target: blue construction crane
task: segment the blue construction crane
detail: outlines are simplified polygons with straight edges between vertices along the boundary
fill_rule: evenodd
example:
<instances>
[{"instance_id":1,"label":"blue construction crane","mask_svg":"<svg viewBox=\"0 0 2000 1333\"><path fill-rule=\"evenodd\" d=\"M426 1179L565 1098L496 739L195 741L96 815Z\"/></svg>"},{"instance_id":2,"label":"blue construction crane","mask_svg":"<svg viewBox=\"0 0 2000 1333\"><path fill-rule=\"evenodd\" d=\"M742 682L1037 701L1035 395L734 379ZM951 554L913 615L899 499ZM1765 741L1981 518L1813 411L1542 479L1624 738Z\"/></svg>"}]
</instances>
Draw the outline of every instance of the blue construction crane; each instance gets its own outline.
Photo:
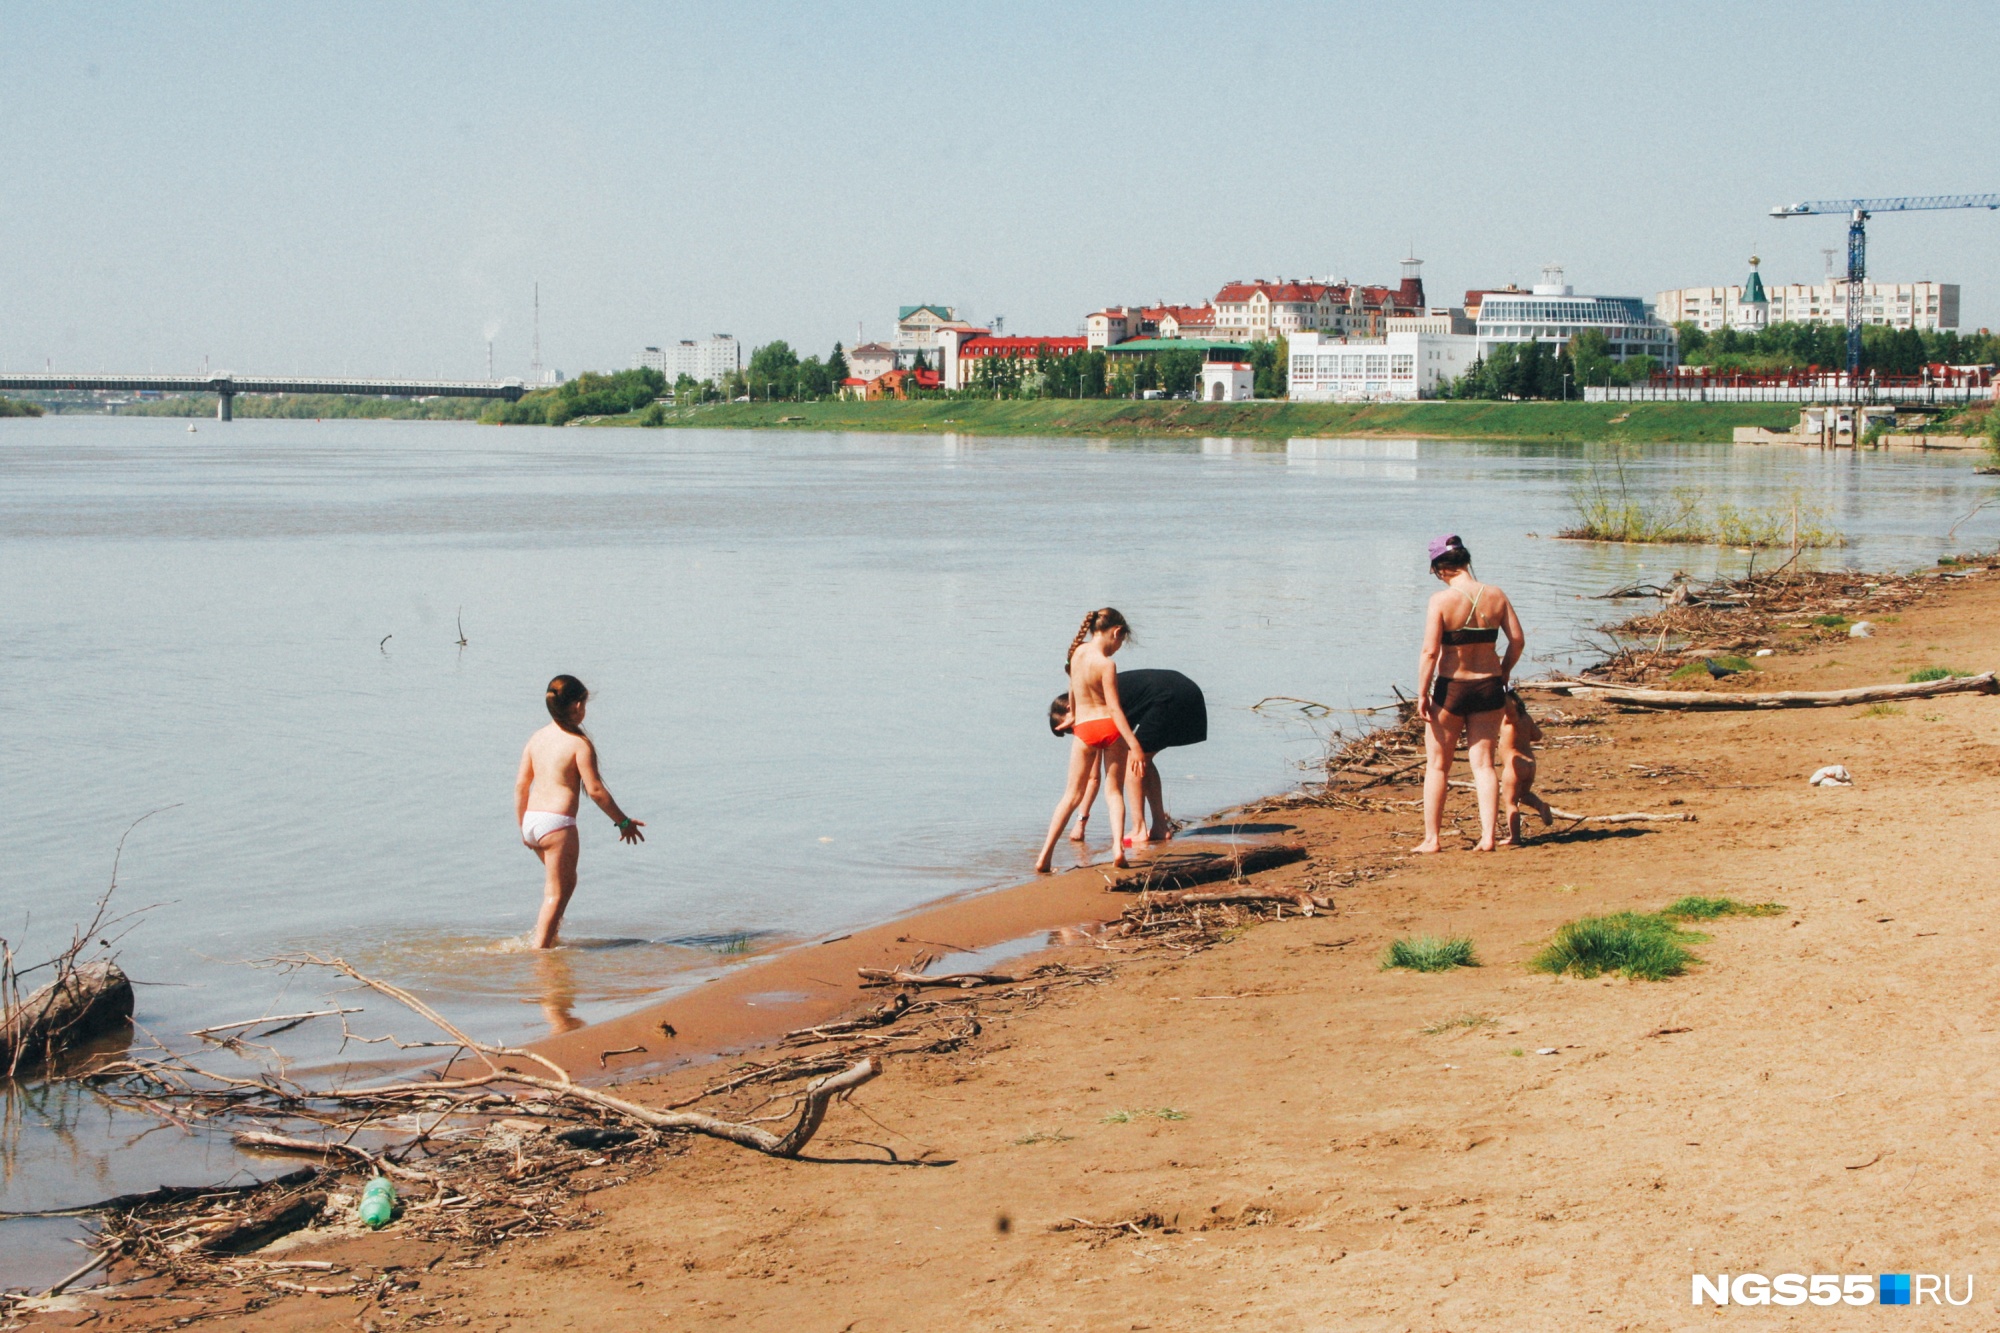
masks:
<instances>
[{"instance_id":1,"label":"blue construction crane","mask_svg":"<svg viewBox=\"0 0 2000 1333\"><path fill-rule=\"evenodd\" d=\"M1849 216L1846 314L1848 365L1850 383L1859 378L1861 346L1861 292L1866 270L1866 222L1872 213L1973 208L2000 210L2000 194L1978 194L1811 201L1788 206L1773 207L1769 214L1775 218L1817 215L1844 214Z\"/></svg>"}]
</instances>

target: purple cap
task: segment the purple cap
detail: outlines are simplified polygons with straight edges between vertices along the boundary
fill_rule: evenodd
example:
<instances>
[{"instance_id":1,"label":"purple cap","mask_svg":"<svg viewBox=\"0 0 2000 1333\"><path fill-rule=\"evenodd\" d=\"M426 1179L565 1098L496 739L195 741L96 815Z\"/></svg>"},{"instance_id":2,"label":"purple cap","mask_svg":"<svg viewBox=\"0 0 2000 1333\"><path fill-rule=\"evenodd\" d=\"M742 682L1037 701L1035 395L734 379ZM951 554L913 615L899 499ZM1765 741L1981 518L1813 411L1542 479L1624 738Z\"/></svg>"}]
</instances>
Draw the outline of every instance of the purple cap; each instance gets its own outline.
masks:
<instances>
[{"instance_id":1,"label":"purple cap","mask_svg":"<svg viewBox=\"0 0 2000 1333\"><path fill-rule=\"evenodd\" d=\"M1430 560L1435 560L1453 547L1461 545L1461 540L1457 534L1450 534L1432 539L1428 546Z\"/></svg>"}]
</instances>

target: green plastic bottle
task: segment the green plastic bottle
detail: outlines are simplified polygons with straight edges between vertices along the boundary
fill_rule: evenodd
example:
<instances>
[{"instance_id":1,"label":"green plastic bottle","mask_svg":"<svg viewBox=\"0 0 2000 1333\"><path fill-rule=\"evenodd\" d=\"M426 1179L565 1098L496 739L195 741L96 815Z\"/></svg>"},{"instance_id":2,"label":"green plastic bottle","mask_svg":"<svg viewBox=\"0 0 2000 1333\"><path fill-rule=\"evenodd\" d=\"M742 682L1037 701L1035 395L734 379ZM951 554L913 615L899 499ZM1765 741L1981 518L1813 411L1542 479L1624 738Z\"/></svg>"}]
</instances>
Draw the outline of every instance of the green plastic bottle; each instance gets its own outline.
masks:
<instances>
[{"instance_id":1,"label":"green plastic bottle","mask_svg":"<svg viewBox=\"0 0 2000 1333\"><path fill-rule=\"evenodd\" d=\"M390 1221L396 1199L394 1186L385 1176L377 1175L370 1180L363 1190L358 1210L360 1220L372 1229L379 1229Z\"/></svg>"}]
</instances>

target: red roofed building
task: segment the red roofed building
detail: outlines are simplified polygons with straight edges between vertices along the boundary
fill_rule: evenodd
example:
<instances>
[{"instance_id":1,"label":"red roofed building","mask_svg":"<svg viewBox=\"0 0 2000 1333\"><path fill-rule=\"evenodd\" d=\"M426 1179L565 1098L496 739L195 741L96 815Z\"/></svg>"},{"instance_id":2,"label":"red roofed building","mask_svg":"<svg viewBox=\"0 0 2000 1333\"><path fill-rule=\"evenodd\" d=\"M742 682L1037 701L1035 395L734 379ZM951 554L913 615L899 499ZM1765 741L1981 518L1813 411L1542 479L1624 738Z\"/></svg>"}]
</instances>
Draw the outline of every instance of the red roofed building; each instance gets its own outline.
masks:
<instances>
[{"instance_id":1,"label":"red roofed building","mask_svg":"<svg viewBox=\"0 0 2000 1333\"><path fill-rule=\"evenodd\" d=\"M996 336L984 329L972 329L960 334L954 331L940 331L938 345L941 361L940 368L944 387L953 390L965 388L978 376L980 364L992 360L1010 358L1031 362L1043 355L1066 357L1085 351L1089 344L1085 337Z\"/></svg>"},{"instance_id":2,"label":"red roofed building","mask_svg":"<svg viewBox=\"0 0 2000 1333\"><path fill-rule=\"evenodd\" d=\"M1376 334L1386 318L1423 312L1426 306L1419 259L1403 260L1403 276L1397 286L1290 280L1235 282L1225 285L1214 299L1215 318L1211 338L1267 341L1305 331Z\"/></svg>"},{"instance_id":3,"label":"red roofed building","mask_svg":"<svg viewBox=\"0 0 2000 1333\"><path fill-rule=\"evenodd\" d=\"M1130 307L1107 307L1086 316L1086 342L1090 348L1099 349L1132 339L1158 337L1172 338L1207 337L1213 327L1214 311L1210 305L1192 306L1161 303L1152 306Z\"/></svg>"},{"instance_id":4,"label":"red roofed building","mask_svg":"<svg viewBox=\"0 0 2000 1333\"><path fill-rule=\"evenodd\" d=\"M908 398L911 390L935 390L941 387L941 376L936 372L920 369L910 370L894 370L883 373L866 384L865 397L869 400L893 398L901 400Z\"/></svg>"}]
</instances>

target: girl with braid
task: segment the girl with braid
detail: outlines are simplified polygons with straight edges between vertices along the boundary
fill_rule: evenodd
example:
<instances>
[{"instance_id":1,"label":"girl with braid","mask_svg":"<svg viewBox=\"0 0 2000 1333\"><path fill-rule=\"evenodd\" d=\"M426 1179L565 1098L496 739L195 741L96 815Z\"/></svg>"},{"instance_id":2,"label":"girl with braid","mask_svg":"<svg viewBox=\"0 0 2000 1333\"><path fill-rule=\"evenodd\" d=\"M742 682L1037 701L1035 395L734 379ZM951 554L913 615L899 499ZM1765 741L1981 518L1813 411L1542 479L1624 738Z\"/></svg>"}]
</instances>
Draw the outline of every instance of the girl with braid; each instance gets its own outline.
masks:
<instances>
[{"instance_id":1,"label":"girl with braid","mask_svg":"<svg viewBox=\"0 0 2000 1333\"><path fill-rule=\"evenodd\" d=\"M598 771L595 745L582 729L590 693L579 679L566 674L553 677L545 690L545 706L553 722L532 734L524 749L517 777L515 807L522 843L540 857L545 869L544 899L531 940L532 949L554 948L565 910L575 888L580 843L576 817L580 807L579 789L593 800L616 825L622 842L643 843L643 823L625 815L604 785Z\"/></svg>"},{"instance_id":2,"label":"girl with braid","mask_svg":"<svg viewBox=\"0 0 2000 1333\"><path fill-rule=\"evenodd\" d=\"M1103 788L1110 808L1110 825L1122 835L1114 839L1114 867L1127 865L1122 834L1125 826L1125 793L1128 769L1135 784L1144 776L1145 754L1123 709L1118 692L1117 669L1111 659L1131 636L1128 624L1120 612L1108 606L1086 614L1066 660L1074 720L1066 791L1055 809L1035 870L1049 872L1054 850L1102 757L1105 769Z\"/></svg>"}]
</instances>

